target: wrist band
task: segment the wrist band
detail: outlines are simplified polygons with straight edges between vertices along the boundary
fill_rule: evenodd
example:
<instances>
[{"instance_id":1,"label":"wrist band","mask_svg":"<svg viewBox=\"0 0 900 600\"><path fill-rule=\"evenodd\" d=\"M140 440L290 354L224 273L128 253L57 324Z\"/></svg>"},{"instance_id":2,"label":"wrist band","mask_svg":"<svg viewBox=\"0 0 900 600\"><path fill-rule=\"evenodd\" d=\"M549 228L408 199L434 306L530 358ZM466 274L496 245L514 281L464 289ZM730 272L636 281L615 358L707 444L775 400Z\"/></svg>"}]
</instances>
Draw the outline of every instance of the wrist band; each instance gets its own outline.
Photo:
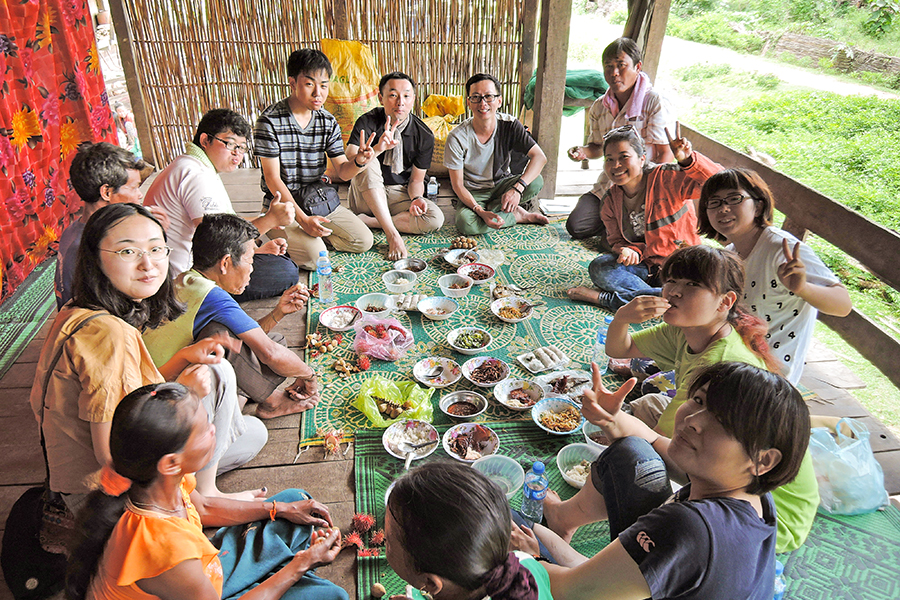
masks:
<instances>
[{"instance_id":1,"label":"wrist band","mask_svg":"<svg viewBox=\"0 0 900 600\"><path fill-rule=\"evenodd\" d=\"M309 376L305 377L299 376L295 378L302 381L311 381L317 378L317 374L314 370Z\"/></svg>"},{"instance_id":2,"label":"wrist band","mask_svg":"<svg viewBox=\"0 0 900 600\"><path fill-rule=\"evenodd\" d=\"M272 501L273 506L269 513L270 518L271 522L276 520L276 502Z\"/></svg>"},{"instance_id":3,"label":"wrist band","mask_svg":"<svg viewBox=\"0 0 900 600\"><path fill-rule=\"evenodd\" d=\"M358 163L357 157L354 157L354 164L355 164L357 168L363 168L367 165L366 164L362 164L362 165Z\"/></svg>"},{"instance_id":4,"label":"wrist band","mask_svg":"<svg viewBox=\"0 0 900 600\"><path fill-rule=\"evenodd\" d=\"M275 310L273 310L271 314L270 312L270 315L275 322L277 324L278 324L280 320L275 316Z\"/></svg>"}]
</instances>

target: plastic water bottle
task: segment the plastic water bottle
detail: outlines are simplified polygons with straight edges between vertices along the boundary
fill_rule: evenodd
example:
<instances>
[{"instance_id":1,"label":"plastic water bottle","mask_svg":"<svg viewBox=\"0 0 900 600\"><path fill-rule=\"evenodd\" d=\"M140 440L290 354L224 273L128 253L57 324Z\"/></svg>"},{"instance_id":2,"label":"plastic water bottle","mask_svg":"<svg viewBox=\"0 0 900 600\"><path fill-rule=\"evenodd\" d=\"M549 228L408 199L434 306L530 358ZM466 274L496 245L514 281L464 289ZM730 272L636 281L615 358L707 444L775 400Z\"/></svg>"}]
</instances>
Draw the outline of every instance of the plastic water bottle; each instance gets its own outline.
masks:
<instances>
[{"instance_id":1,"label":"plastic water bottle","mask_svg":"<svg viewBox=\"0 0 900 600\"><path fill-rule=\"evenodd\" d=\"M593 350L592 361L596 363L600 368L601 374L606 374L608 371L608 366L609 358L606 353L605 348L608 328L613 320L613 315L606 315L603 322L600 326L597 331L596 339Z\"/></svg>"},{"instance_id":2,"label":"plastic water bottle","mask_svg":"<svg viewBox=\"0 0 900 600\"><path fill-rule=\"evenodd\" d=\"M321 250L317 262L318 293L319 303L329 303L334 301L334 295L332 281L331 277L332 273L332 267L326 250Z\"/></svg>"},{"instance_id":3,"label":"plastic water bottle","mask_svg":"<svg viewBox=\"0 0 900 600\"><path fill-rule=\"evenodd\" d=\"M784 566L780 561L776 560L775 563L775 570L774 593L773 600L782 600L784 596L786 588L786 582L783 575Z\"/></svg>"},{"instance_id":4,"label":"plastic water bottle","mask_svg":"<svg viewBox=\"0 0 900 600\"><path fill-rule=\"evenodd\" d=\"M426 195L428 199L433 200L437 197L439 190L439 183L434 176L431 176L427 184L426 191Z\"/></svg>"},{"instance_id":5,"label":"plastic water bottle","mask_svg":"<svg viewBox=\"0 0 900 600\"><path fill-rule=\"evenodd\" d=\"M523 491L523 499L521 507L521 513L529 520L538 523L542 520L543 514L543 502L547 492L549 484L548 478L544 475L545 467L541 461L535 461L531 469L526 475Z\"/></svg>"}]
</instances>

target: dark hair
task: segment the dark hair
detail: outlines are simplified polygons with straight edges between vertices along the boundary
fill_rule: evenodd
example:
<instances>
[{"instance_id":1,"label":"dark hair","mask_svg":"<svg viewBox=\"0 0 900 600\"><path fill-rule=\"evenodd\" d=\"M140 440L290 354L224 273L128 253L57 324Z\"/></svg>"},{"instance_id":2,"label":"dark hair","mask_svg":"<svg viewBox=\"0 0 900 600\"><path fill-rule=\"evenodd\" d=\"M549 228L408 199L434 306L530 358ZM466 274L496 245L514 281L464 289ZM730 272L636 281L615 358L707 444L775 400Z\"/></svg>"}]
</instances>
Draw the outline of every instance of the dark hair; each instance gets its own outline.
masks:
<instances>
[{"instance_id":1,"label":"dark hair","mask_svg":"<svg viewBox=\"0 0 900 600\"><path fill-rule=\"evenodd\" d=\"M738 332L747 347L763 361L769 370L779 372L781 368L777 360L773 357L766 341L767 327L766 323L752 313L740 301L744 292L745 276L743 264L736 253L703 245L697 245L678 249L667 258L662 267L660 276L663 282L669 279L685 279L699 283L720 296L732 291L737 298L728 313L727 320Z\"/></svg>"},{"instance_id":2,"label":"dark hair","mask_svg":"<svg viewBox=\"0 0 900 600\"><path fill-rule=\"evenodd\" d=\"M640 49L636 43L632 39L624 37L620 37L609 44L603 51L601 57L601 62L605 63L610 60L614 60L620 53L624 53L632 59L634 66L642 61L642 54Z\"/></svg>"},{"instance_id":3,"label":"dark hair","mask_svg":"<svg viewBox=\"0 0 900 600\"><path fill-rule=\"evenodd\" d=\"M100 244L110 230L127 217L138 215L149 219L159 226L165 239L165 232L157 219L143 206L131 203L108 204L94 213L89 219L83 232L74 274L73 305L83 308L102 309L122 319L139 330L152 329L183 314L185 307L176 298L172 280L168 273L164 277L163 283L156 294L139 302L134 301L115 288L101 269Z\"/></svg>"},{"instance_id":4,"label":"dark hair","mask_svg":"<svg viewBox=\"0 0 900 600\"><path fill-rule=\"evenodd\" d=\"M737 362L720 362L700 370L695 376L690 386L690 395L708 382L705 406L729 434L736 438L751 459L756 460L761 452L774 447L781 452L781 461L768 472L756 477L748 489L748 493L762 495L794 480L798 473L809 443L810 421L809 411L799 391L783 377L748 364Z\"/></svg>"},{"instance_id":5,"label":"dark hair","mask_svg":"<svg viewBox=\"0 0 900 600\"><path fill-rule=\"evenodd\" d=\"M494 85L498 94L502 94L502 90L501 85L498 79L492 75L484 73L479 73L472 76L467 80L465 85L466 95L468 97L471 86L482 81L491 81Z\"/></svg>"},{"instance_id":6,"label":"dark hair","mask_svg":"<svg viewBox=\"0 0 900 600\"><path fill-rule=\"evenodd\" d=\"M402 72L394 71L383 76L380 81L378 87L379 91L383 93L385 85L391 80L405 80L410 82L410 83L414 90L416 88L416 84L412 77Z\"/></svg>"},{"instance_id":7,"label":"dark hair","mask_svg":"<svg viewBox=\"0 0 900 600\"><path fill-rule=\"evenodd\" d=\"M300 75L310 76L321 71L325 71L330 79L333 74L333 68L327 56L319 50L310 48L303 48L292 52L288 59L286 69L288 78L296 78Z\"/></svg>"},{"instance_id":8,"label":"dark hair","mask_svg":"<svg viewBox=\"0 0 900 600\"><path fill-rule=\"evenodd\" d=\"M768 186L762 178L754 171L742 168L734 168L721 171L711 176L702 187L699 203L698 226L699 234L723 243L728 239L713 228L708 216L707 205L711 196L719 191L732 189L745 191L752 199L755 205L761 204L763 208L760 214L755 217L755 223L760 229L772 225L774 209L774 200Z\"/></svg>"},{"instance_id":9,"label":"dark hair","mask_svg":"<svg viewBox=\"0 0 900 600\"><path fill-rule=\"evenodd\" d=\"M644 142L637 130L630 126L623 126L610 131L604 136L603 143L603 152L605 153L607 146L612 143L623 142L628 142L639 156L644 156L646 151Z\"/></svg>"},{"instance_id":10,"label":"dark hair","mask_svg":"<svg viewBox=\"0 0 900 600\"><path fill-rule=\"evenodd\" d=\"M106 142L86 143L80 145L70 167L69 176L72 186L81 199L87 203L95 203L101 200L101 189L104 185L108 185L115 191L127 183L130 170L140 171L147 167L145 162L127 150Z\"/></svg>"},{"instance_id":11,"label":"dark hair","mask_svg":"<svg viewBox=\"0 0 900 600\"><path fill-rule=\"evenodd\" d=\"M197 271L204 271L215 266L225 255L231 255L233 262L240 262L244 253L244 244L249 241L257 239L260 234L256 227L244 219L234 214L219 213L221 214L208 214L204 216L194 233L192 242L193 266Z\"/></svg>"},{"instance_id":12,"label":"dark hair","mask_svg":"<svg viewBox=\"0 0 900 600\"><path fill-rule=\"evenodd\" d=\"M206 134L211 137L224 133L230 132L237 136L245 138L249 140L251 136L251 128L249 124L243 116L232 110L223 108L211 109L203 116L198 124L193 140L192 140L195 145L199 146L201 142L201 135Z\"/></svg>"},{"instance_id":13,"label":"dark hair","mask_svg":"<svg viewBox=\"0 0 900 600\"><path fill-rule=\"evenodd\" d=\"M454 461L440 461L425 464L412 470L396 482L388 500L387 508L395 522L400 544L409 556L416 571L441 576L472 592L484 589L483 595L489 595L496 600L528 597L528 587L533 588L536 600L536 586L526 570L515 562L515 568L510 564L508 548L511 532L509 508L504 492L480 472ZM496 586L498 579L504 579L504 585Z\"/></svg>"},{"instance_id":14,"label":"dark hair","mask_svg":"<svg viewBox=\"0 0 900 600\"><path fill-rule=\"evenodd\" d=\"M133 487L145 488L156 479L158 462L165 455L180 451L190 438L192 423L188 408L197 405L197 400L184 385L176 383L163 383L144 386L128 394L117 406L113 416L110 434L110 449L114 470L119 474L131 480ZM125 495L110 496L100 489L90 494L78 515L74 536L74 546L69 556L66 581L67 598L80 600L86 596L91 580L96 574L106 543L125 510Z\"/></svg>"}]
</instances>

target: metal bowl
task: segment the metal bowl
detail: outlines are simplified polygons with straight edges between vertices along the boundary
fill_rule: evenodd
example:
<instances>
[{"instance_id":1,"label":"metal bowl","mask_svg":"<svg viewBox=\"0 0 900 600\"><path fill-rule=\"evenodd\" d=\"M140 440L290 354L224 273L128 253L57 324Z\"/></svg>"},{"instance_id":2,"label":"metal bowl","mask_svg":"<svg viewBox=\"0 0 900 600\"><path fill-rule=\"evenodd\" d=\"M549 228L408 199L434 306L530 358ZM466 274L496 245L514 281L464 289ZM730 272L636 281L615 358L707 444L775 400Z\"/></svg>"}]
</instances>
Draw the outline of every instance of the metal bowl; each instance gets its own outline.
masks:
<instances>
[{"instance_id":1,"label":"metal bowl","mask_svg":"<svg viewBox=\"0 0 900 600\"><path fill-rule=\"evenodd\" d=\"M449 393L442 397L439 403L440 410L453 419L460 420L472 420L484 413L488 405L487 399L482 395L476 392L467 390L460 390ZM459 415L449 412L449 407L458 402L467 402L473 404L477 408L477 412L467 415Z\"/></svg>"},{"instance_id":2,"label":"metal bowl","mask_svg":"<svg viewBox=\"0 0 900 600\"><path fill-rule=\"evenodd\" d=\"M427 268L427 262L423 259L411 257L395 260L394 267L395 270L405 270L417 273L421 272Z\"/></svg>"}]
</instances>

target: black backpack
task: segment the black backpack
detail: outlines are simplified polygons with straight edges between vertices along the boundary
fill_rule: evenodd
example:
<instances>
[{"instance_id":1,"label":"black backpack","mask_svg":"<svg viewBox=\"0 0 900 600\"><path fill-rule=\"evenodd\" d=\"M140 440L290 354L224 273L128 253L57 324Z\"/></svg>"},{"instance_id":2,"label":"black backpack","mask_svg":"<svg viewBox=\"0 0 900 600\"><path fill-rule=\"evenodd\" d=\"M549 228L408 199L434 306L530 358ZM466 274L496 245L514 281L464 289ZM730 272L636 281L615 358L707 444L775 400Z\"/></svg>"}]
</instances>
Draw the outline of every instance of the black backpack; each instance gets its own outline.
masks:
<instances>
[{"instance_id":1,"label":"black backpack","mask_svg":"<svg viewBox=\"0 0 900 600\"><path fill-rule=\"evenodd\" d=\"M43 550L39 536L42 522L45 486L37 486L29 489L14 503L7 519L0 552L0 562L6 582L16 600L40 600L48 597L63 589L67 562L65 554L54 554Z\"/></svg>"}]
</instances>

